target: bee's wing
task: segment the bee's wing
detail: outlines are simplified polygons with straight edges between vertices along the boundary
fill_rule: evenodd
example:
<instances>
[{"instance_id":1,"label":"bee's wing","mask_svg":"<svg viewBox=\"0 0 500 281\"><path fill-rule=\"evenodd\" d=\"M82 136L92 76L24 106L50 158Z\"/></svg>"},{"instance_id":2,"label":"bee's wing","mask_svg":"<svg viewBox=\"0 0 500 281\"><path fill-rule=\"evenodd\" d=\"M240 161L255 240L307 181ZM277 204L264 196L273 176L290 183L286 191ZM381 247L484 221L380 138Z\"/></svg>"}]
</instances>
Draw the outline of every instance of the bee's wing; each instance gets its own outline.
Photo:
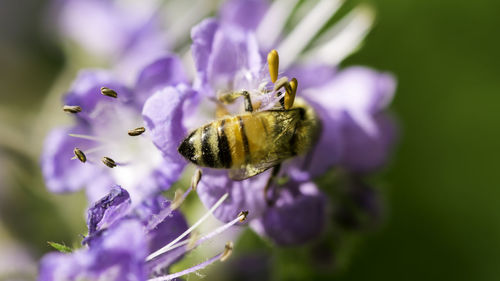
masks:
<instances>
[{"instance_id":1,"label":"bee's wing","mask_svg":"<svg viewBox=\"0 0 500 281\"><path fill-rule=\"evenodd\" d=\"M243 168L239 169L233 169L229 170L229 177L234 180L243 180L259 174L293 156L293 154L289 144L291 139L295 133L295 130L297 123L300 119L300 111L295 109L283 111L284 110L271 110L277 120L282 126L281 131L272 137L273 141L269 144L270 146L269 153L266 158L257 164L250 164ZM272 145L273 149L270 149Z\"/></svg>"},{"instance_id":2,"label":"bee's wing","mask_svg":"<svg viewBox=\"0 0 500 281\"><path fill-rule=\"evenodd\" d=\"M267 170L268 169L273 167L281 162L280 158L279 161L270 162L266 163L262 163L257 165L247 165L246 168L238 169L232 169L228 171L228 174L231 179L236 180L243 180L259 174Z\"/></svg>"}]
</instances>

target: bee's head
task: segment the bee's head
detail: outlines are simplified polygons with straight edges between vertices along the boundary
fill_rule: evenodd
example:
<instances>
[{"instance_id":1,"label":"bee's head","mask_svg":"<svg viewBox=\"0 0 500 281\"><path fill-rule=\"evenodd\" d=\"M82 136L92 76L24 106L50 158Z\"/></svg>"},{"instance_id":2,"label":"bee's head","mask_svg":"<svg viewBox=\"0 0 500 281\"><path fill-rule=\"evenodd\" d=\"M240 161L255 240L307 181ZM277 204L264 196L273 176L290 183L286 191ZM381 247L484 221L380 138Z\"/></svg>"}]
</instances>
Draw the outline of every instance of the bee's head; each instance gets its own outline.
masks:
<instances>
[{"instance_id":1,"label":"bee's head","mask_svg":"<svg viewBox=\"0 0 500 281\"><path fill-rule=\"evenodd\" d=\"M182 141L178 148L178 152L185 158L190 161L196 164L197 164L198 160L197 162L198 157L196 155L196 150L194 144L196 140L195 139L195 132L192 132L191 134Z\"/></svg>"}]
</instances>

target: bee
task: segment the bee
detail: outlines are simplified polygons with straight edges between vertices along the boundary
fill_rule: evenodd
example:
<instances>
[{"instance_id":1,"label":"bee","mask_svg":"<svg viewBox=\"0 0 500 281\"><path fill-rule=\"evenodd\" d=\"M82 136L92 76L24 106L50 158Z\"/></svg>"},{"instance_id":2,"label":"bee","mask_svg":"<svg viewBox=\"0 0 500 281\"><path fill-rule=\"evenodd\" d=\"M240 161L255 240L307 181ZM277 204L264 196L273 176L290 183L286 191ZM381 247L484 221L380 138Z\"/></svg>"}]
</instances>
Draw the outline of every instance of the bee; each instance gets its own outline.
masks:
<instances>
[{"instance_id":1,"label":"bee","mask_svg":"<svg viewBox=\"0 0 500 281\"><path fill-rule=\"evenodd\" d=\"M268 56L269 70L275 91L285 88L285 95L280 101L281 108L259 111L254 111L249 93L245 91L227 94L220 99L225 102L231 102L240 97L244 98L245 112L239 115L223 117L194 130L182 141L178 148L179 153L188 160L201 167L228 169L229 177L235 180L243 180L261 173L273 167L273 177L278 173L280 165L284 160L307 153L314 145L318 137L320 129L320 123L314 110L302 100L295 98L297 87L297 81L294 77L290 82L286 76L277 80L278 64L277 52L273 49Z\"/></svg>"}]
</instances>

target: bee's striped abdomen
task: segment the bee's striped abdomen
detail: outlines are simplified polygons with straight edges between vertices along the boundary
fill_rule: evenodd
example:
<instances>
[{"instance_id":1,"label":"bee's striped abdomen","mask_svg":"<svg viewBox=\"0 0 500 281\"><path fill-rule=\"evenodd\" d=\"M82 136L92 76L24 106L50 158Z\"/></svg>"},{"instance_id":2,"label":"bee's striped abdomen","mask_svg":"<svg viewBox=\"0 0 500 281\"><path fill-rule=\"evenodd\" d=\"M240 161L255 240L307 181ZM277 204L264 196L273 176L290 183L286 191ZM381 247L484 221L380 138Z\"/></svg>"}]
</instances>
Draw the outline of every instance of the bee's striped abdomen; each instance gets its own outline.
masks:
<instances>
[{"instance_id":1,"label":"bee's striped abdomen","mask_svg":"<svg viewBox=\"0 0 500 281\"><path fill-rule=\"evenodd\" d=\"M268 114L264 116L260 114L244 114L230 117L212 122L192 132L181 144L178 149L181 154L196 165L214 168L239 169L249 164L256 164L265 159L273 151L269 151L269 147L272 146L272 136L275 135L276 120L273 115Z\"/></svg>"},{"instance_id":2,"label":"bee's striped abdomen","mask_svg":"<svg viewBox=\"0 0 500 281\"><path fill-rule=\"evenodd\" d=\"M224 128L226 121L225 119L222 119L219 123L217 127L218 143L218 158L221 165L225 168L230 168L232 164L232 159L230 147L228 138L225 132Z\"/></svg>"},{"instance_id":3,"label":"bee's striped abdomen","mask_svg":"<svg viewBox=\"0 0 500 281\"><path fill-rule=\"evenodd\" d=\"M218 153L217 138L217 133L213 122L202 127L201 132L201 156L203 165L209 167L217 167L216 162Z\"/></svg>"}]
</instances>

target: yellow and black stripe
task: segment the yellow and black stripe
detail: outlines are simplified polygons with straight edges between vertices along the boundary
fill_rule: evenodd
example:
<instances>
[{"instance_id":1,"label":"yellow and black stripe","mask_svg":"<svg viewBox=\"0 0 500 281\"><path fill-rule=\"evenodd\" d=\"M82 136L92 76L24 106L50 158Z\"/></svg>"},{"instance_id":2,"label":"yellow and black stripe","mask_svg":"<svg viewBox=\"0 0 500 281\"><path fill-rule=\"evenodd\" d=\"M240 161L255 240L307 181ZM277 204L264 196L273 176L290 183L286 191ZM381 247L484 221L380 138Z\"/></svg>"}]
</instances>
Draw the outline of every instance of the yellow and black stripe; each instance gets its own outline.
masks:
<instances>
[{"instance_id":1,"label":"yellow and black stripe","mask_svg":"<svg viewBox=\"0 0 500 281\"><path fill-rule=\"evenodd\" d=\"M265 163L276 163L300 153L304 150L302 146L309 146L305 139L310 134L308 126L304 119L308 119L301 107L289 110L272 110L234 116L214 121L195 130L181 143L178 150L185 158L197 165L206 167L232 169L240 169L249 165L255 165Z\"/></svg>"}]
</instances>

